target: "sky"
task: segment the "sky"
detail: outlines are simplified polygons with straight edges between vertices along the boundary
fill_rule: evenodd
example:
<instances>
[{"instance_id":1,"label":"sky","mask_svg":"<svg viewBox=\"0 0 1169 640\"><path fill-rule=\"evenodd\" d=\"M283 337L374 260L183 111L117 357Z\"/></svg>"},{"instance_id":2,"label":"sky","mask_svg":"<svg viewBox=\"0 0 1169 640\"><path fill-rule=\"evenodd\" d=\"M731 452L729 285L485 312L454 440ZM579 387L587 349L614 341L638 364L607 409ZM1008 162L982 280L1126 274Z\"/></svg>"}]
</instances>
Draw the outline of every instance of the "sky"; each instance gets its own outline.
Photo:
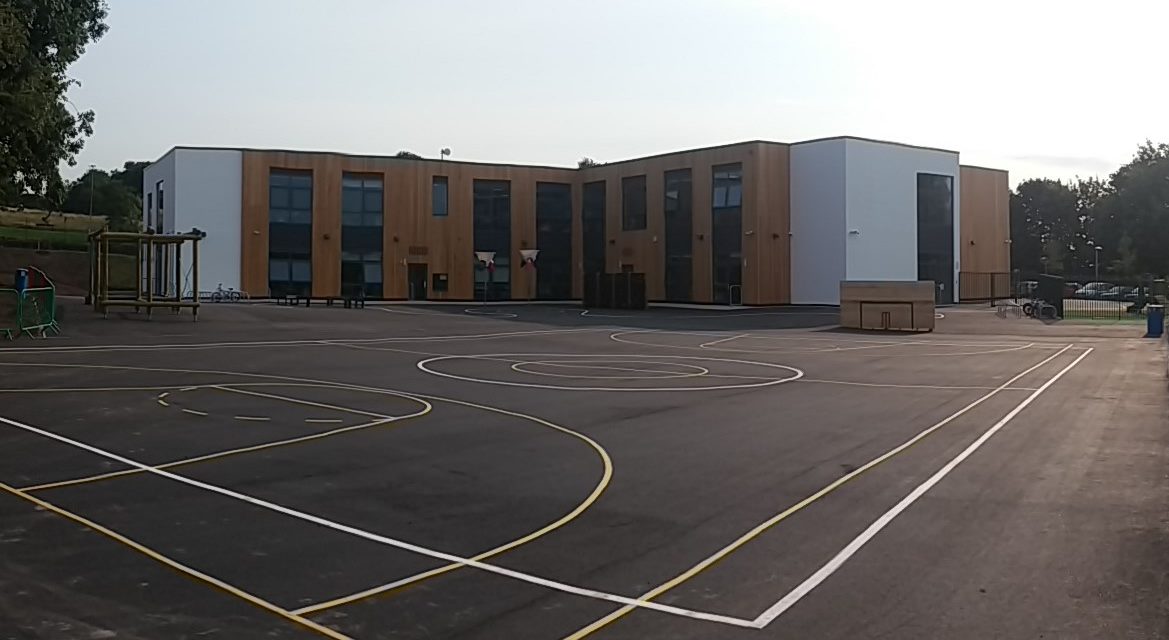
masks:
<instances>
[{"instance_id":1,"label":"sky","mask_svg":"<svg viewBox=\"0 0 1169 640\"><path fill-rule=\"evenodd\" d=\"M68 94L75 106L96 111L95 133L66 175L73 178L91 164L112 169L127 160L154 160L176 145L303 149L386 155L405 149L433 158L446 146L454 159L573 166L582 156L611 161L682 149L756 139L790 142L836 135L852 135L957 150L963 163L1008 169L1012 179L1106 176L1131 157L1143 140L1169 141L1169 84L1160 33L1169 19L1169 1L993 0L975 2L783 0L491 0L109 0L109 30L68 72L81 83Z\"/></svg>"}]
</instances>

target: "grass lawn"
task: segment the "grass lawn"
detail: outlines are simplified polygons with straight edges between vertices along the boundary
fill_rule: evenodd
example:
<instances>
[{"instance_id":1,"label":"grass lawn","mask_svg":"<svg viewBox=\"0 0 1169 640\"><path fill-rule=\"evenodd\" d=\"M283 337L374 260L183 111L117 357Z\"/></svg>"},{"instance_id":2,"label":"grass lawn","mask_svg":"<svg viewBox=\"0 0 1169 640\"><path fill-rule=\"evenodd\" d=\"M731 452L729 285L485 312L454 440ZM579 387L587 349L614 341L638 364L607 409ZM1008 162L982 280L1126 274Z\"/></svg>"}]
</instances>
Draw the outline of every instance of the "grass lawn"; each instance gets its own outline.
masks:
<instances>
[{"instance_id":1,"label":"grass lawn","mask_svg":"<svg viewBox=\"0 0 1169 640\"><path fill-rule=\"evenodd\" d=\"M0 246L7 240L14 240L23 244L38 242L46 248L87 250L87 232L83 230L63 230L44 228L24 228L4 226L0 226Z\"/></svg>"}]
</instances>

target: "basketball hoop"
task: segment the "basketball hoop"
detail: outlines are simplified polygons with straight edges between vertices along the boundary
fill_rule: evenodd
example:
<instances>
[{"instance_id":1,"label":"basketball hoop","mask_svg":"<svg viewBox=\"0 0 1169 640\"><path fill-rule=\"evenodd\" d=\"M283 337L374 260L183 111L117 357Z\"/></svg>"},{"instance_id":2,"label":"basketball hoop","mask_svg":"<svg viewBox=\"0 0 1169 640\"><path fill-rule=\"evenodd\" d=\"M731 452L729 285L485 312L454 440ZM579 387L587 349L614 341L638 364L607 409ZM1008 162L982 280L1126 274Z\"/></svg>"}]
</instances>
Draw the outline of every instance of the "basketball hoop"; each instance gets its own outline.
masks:
<instances>
[{"instance_id":1,"label":"basketball hoop","mask_svg":"<svg viewBox=\"0 0 1169 640\"><path fill-rule=\"evenodd\" d=\"M539 251L538 249L521 249L520 252L522 260L522 268L529 269L535 269L535 264Z\"/></svg>"}]
</instances>

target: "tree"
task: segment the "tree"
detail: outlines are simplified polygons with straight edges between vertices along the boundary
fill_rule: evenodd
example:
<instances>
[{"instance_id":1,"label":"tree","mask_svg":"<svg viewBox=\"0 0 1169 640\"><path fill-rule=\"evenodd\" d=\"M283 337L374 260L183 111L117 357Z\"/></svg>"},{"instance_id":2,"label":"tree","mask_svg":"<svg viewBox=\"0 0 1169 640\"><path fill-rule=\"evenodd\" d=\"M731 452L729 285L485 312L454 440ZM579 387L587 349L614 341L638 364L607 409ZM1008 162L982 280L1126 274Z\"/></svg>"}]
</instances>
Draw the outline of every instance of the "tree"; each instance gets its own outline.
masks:
<instances>
[{"instance_id":1,"label":"tree","mask_svg":"<svg viewBox=\"0 0 1169 640\"><path fill-rule=\"evenodd\" d=\"M68 88L77 82L66 75L67 68L81 56L87 44L101 38L107 30L105 0L7 0L0 4L0 180L7 184L4 198L11 200L25 194L59 196L64 188L57 168L61 161L74 166L75 157L93 131L94 112L73 110L65 95Z\"/></svg>"},{"instance_id":2,"label":"tree","mask_svg":"<svg viewBox=\"0 0 1169 640\"><path fill-rule=\"evenodd\" d=\"M399 158L420 160L423 159L422 156L411 151L407 150L399 150L395 155L395 157Z\"/></svg>"},{"instance_id":3,"label":"tree","mask_svg":"<svg viewBox=\"0 0 1169 640\"><path fill-rule=\"evenodd\" d=\"M600 163L590 157L585 157L581 158L578 162L578 169L581 169L593 167L600 166Z\"/></svg>"},{"instance_id":4,"label":"tree","mask_svg":"<svg viewBox=\"0 0 1169 640\"><path fill-rule=\"evenodd\" d=\"M1032 179L1020 183L1011 197L1011 211L1012 265L1025 272L1034 273L1042 271L1044 267L1041 257L1047 256L1047 267L1051 272L1063 273L1069 262L1074 263L1077 234L1080 229L1076 207L1076 197L1071 187L1059 181L1046 179Z\"/></svg>"},{"instance_id":5,"label":"tree","mask_svg":"<svg viewBox=\"0 0 1169 640\"><path fill-rule=\"evenodd\" d=\"M111 179L122 184L132 193L140 198L143 194L143 173L145 168L151 164L149 161L126 161L121 170L114 170L110 175Z\"/></svg>"},{"instance_id":6,"label":"tree","mask_svg":"<svg viewBox=\"0 0 1169 640\"><path fill-rule=\"evenodd\" d=\"M111 229L119 231L134 231L139 229L141 217L141 198L104 170L92 169L85 174L69 184L61 210L66 212L87 214L91 212L91 198L92 200L92 214L106 216Z\"/></svg>"}]
</instances>

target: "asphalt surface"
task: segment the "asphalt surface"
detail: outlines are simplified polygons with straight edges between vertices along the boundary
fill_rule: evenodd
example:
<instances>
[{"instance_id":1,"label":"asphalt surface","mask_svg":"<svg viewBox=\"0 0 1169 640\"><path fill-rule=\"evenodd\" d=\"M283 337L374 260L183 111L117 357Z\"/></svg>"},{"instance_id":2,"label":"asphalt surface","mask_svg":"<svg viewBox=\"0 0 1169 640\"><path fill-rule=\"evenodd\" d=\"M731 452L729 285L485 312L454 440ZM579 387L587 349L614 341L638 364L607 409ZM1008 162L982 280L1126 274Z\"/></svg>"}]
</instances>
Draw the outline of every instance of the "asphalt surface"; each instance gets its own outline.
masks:
<instances>
[{"instance_id":1,"label":"asphalt surface","mask_svg":"<svg viewBox=\"0 0 1169 640\"><path fill-rule=\"evenodd\" d=\"M1002 319L979 308L945 310L937 332L923 336L836 331L831 309L799 308L722 311L685 309L588 313L569 306L371 306L364 310L207 304L197 324L185 316L98 318L83 308L68 308L62 338L0 344L0 451L0 634L0 638L546 638L1169 638L1169 432L1165 347L1128 327L1052 325ZM409 584L344 603L335 599L397 581ZM644 598L669 608L622 610L622 599Z\"/></svg>"}]
</instances>

